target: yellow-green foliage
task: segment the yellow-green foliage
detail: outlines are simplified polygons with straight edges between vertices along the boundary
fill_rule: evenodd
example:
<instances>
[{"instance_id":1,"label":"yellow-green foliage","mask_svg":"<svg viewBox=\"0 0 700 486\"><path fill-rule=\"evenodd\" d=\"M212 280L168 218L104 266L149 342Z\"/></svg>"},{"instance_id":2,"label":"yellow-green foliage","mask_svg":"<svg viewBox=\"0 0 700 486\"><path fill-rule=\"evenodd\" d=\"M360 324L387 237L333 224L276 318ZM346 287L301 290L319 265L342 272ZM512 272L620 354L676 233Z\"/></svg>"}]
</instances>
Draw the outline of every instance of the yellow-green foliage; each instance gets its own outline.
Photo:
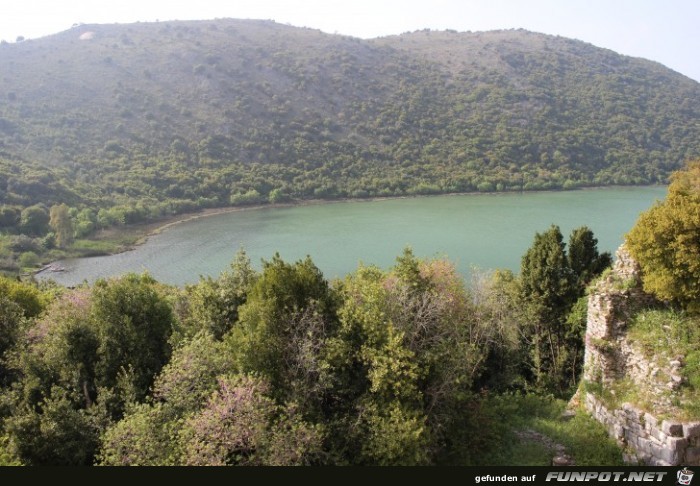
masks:
<instances>
[{"instance_id":1,"label":"yellow-green foliage","mask_svg":"<svg viewBox=\"0 0 700 486\"><path fill-rule=\"evenodd\" d=\"M10 448L9 441L8 437L4 435L0 437L0 466L21 466L22 464L20 460L16 456Z\"/></svg>"},{"instance_id":2,"label":"yellow-green foliage","mask_svg":"<svg viewBox=\"0 0 700 486\"><path fill-rule=\"evenodd\" d=\"M657 204L649 210L641 215L635 226L627 236L627 245L632 255L639 263L642 269L644 289L663 300L672 301L683 304L689 308L697 308L700 300L700 160L689 164L687 169L674 173L666 200Z\"/></svg>"},{"instance_id":3,"label":"yellow-green foliage","mask_svg":"<svg viewBox=\"0 0 700 486\"><path fill-rule=\"evenodd\" d=\"M23 312L26 317L34 317L41 313L45 305L44 300L40 292L34 286L17 281L12 279L6 278L0 276L0 296L5 296L20 306Z\"/></svg>"}]
</instances>

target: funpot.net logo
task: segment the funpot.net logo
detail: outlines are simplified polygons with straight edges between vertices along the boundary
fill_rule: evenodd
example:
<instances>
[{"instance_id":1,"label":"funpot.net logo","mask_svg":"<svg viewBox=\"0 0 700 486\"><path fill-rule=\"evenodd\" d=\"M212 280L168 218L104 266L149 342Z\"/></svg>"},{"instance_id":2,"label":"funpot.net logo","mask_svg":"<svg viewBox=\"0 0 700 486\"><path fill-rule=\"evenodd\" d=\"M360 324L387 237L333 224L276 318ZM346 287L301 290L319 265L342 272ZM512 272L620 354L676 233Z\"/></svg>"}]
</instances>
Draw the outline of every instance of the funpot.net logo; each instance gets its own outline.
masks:
<instances>
[{"instance_id":1,"label":"funpot.net logo","mask_svg":"<svg viewBox=\"0 0 700 486\"><path fill-rule=\"evenodd\" d=\"M546 481L567 482L587 482L591 481L606 482L634 482L638 481L643 482L662 482L668 473L664 471L630 472L614 471L586 471L582 472L578 471L553 471L548 473L545 479ZM690 484L689 483L680 483L686 486Z\"/></svg>"}]
</instances>

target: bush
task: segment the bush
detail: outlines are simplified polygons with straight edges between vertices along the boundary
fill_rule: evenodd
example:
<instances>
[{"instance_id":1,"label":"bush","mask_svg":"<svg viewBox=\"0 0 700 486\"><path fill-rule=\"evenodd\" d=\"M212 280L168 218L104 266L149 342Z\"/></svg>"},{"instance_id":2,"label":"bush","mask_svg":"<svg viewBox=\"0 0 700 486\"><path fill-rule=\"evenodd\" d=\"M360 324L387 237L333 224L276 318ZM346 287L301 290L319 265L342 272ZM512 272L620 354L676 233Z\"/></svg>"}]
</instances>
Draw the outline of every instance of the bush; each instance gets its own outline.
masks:
<instances>
[{"instance_id":1,"label":"bush","mask_svg":"<svg viewBox=\"0 0 700 486\"><path fill-rule=\"evenodd\" d=\"M26 268L31 268L37 266L39 262L39 257L36 253L32 252L25 252L20 255L19 259L19 263L21 267Z\"/></svg>"},{"instance_id":2,"label":"bush","mask_svg":"<svg viewBox=\"0 0 700 486\"><path fill-rule=\"evenodd\" d=\"M667 198L642 214L633 228L626 236L627 245L631 254L641 266L644 290L663 300L680 304L689 309L699 310L700 296L700 161L689 164L686 169L673 174Z\"/></svg>"}]
</instances>

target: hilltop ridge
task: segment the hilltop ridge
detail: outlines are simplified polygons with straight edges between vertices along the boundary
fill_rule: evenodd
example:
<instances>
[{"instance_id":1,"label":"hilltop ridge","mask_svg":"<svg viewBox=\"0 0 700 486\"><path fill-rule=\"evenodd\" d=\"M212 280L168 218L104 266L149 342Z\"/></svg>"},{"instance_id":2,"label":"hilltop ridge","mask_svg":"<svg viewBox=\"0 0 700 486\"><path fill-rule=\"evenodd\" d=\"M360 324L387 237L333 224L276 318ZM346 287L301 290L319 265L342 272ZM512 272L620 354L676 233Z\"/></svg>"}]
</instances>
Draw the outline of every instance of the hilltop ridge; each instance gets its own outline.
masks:
<instances>
[{"instance_id":1,"label":"hilltop ridge","mask_svg":"<svg viewBox=\"0 0 700 486\"><path fill-rule=\"evenodd\" d=\"M79 208L144 207L146 212L171 213L201 208L293 199L382 196L458 192L573 188L590 185L659 183L687 160L700 156L700 84L654 62L624 56L578 41L520 30L469 33L424 31L366 40L262 21L224 19L218 20L79 26L48 37L0 46L0 204L19 206L62 203Z\"/></svg>"}]
</instances>

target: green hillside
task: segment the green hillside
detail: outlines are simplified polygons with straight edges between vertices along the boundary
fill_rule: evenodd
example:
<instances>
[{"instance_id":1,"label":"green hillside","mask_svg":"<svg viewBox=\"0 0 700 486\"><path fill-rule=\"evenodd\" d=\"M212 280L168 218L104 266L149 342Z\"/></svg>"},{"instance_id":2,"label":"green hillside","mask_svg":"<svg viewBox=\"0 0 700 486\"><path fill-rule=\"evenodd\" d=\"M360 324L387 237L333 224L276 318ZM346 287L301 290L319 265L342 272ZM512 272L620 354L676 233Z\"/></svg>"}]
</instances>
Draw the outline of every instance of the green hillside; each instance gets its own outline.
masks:
<instances>
[{"instance_id":1,"label":"green hillside","mask_svg":"<svg viewBox=\"0 0 700 486\"><path fill-rule=\"evenodd\" d=\"M265 21L217 20L116 25L82 25L49 37L0 45L0 209L0 232L21 233L20 211L30 205L67 203L80 237L98 227L141 221L200 208L315 198L363 197L471 191L555 189L592 185L660 183L686 160L700 157L700 84L658 64L624 56L582 42L519 30L472 33L422 31L368 41Z\"/></svg>"}]
</instances>

